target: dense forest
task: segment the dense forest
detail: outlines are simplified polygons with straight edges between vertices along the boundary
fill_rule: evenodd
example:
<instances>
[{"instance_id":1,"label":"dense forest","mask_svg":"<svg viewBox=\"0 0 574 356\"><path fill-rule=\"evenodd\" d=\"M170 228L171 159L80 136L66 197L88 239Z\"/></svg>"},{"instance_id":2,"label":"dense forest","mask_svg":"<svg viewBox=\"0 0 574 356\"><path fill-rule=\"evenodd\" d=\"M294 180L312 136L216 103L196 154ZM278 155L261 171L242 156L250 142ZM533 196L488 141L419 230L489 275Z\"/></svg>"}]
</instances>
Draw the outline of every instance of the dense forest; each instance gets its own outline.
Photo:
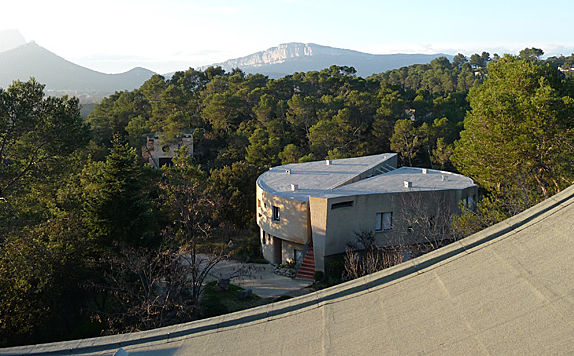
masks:
<instances>
[{"instance_id":1,"label":"dense forest","mask_svg":"<svg viewBox=\"0 0 574 356\"><path fill-rule=\"evenodd\" d=\"M43 86L32 79L0 90L0 347L147 329L190 320L203 316L199 302L204 267L193 259L198 251L249 259L259 257L259 238L255 223L255 181L259 174L278 164L398 152L401 164L456 171L474 178L484 196L475 208L464 210L453 226L463 236L510 216L570 185L574 176L574 89L570 75L574 56L540 59L543 51L533 48L521 51L519 56L480 54L435 59L428 64L410 66L363 78L355 76L355 68L335 66L319 71L296 73L277 80L236 70L227 72L217 67L175 73L169 80L156 74L136 90L116 93L102 100L84 122L77 98L44 97ZM184 133L193 135L193 155L183 147L173 166L154 170L141 156L147 135L161 133L162 144L168 145ZM182 255L191 256L192 260L182 264Z\"/></svg>"}]
</instances>

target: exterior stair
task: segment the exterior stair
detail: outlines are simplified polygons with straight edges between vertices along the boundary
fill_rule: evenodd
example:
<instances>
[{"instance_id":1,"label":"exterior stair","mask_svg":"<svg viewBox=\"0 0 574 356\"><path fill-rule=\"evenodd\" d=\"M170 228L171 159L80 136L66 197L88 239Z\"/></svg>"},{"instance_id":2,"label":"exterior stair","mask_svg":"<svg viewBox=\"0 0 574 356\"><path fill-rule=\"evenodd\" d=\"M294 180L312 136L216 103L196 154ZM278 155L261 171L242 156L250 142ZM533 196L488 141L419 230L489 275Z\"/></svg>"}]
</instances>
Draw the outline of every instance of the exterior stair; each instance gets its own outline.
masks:
<instances>
[{"instance_id":1,"label":"exterior stair","mask_svg":"<svg viewBox=\"0 0 574 356\"><path fill-rule=\"evenodd\" d=\"M313 280L315 271L314 254L312 244L308 248L302 263L296 274L296 278L305 279L309 279Z\"/></svg>"}]
</instances>

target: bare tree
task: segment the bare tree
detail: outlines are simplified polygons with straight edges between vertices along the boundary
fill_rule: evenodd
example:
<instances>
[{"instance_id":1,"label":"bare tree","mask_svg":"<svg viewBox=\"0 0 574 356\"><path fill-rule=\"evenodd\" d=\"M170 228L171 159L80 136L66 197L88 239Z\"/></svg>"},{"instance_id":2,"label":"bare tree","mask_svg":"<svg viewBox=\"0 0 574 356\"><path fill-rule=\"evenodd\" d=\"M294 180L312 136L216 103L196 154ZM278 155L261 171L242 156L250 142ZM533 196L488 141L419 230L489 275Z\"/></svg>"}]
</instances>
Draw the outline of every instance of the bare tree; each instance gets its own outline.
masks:
<instances>
[{"instance_id":1,"label":"bare tree","mask_svg":"<svg viewBox=\"0 0 574 356\"><path fill-rule=\"evenodd\" d=\"M355 243L349 243L347 246L344 261L344 278L348 280L355 279L381 270L395 265L401 263L402 259L400 249L385 248L378 246L373 231L362 231L355 233Z\"/></svg>"},{"instance_id":2,"label":"bare tree","mask_svg":"<svg viewBox=\"0 0 574 356\"><path fill-rule=\"evenodd\" d=\"M216 202L203 193L197 179L183 174L175 168L166 175L166 182L159 185L163 192L164 206L172 221L161 233L161 246L155 249L141 248L137 249L124 247L119 249L119 253L111 253L102 260L105 272L104 276L98 281L92 281L89 287L98 290L102 295L113 298L113 303L98 306L96 316L105 325L106 333L128 332L153 328L192 320L198 315L200 300L206 286L205 282L211 270L223 259L228 257L232 246L224 245L208 244L212 225L212 214L216 207ZM219 246L212 249L208 246Z\"/></svg>"},{"instance_id":3,"label":"bare tree","mask_svg":"<svg viewBox=\"0 0 574 356\"><path fill-rule=\"evenodd\" d=\"M451 242L454 236L452 233L451 225L455 212L453 207L449 204L447 199L442 194L421 194L418 192L409 192L411 193L401 195L402 203L402 208L400 214L400 220L402 239L405 245L427 245L426 251L438 248Z\"/></svg>"},{"instance_id":4,"label":"bare tree","mask_svg":"<svg viewBox=\"0 0 574 356\"><path fill-rule=\"evenodd\" d=\"M97 281L91 281L87 288L100 292L102 298L94 314L95 319L104 324L104 333L111 334L150 329L191 320L195 309L194 302L190 297L190 289L188 275L186 266L180 263L177 251L163 246L157 249L122 247L119 253L109 254L101 261L104 266L104 273L101 279Z\"/></svg>"},{"instance_id":5,"label":"bare tree","mask_svg":"<svg viewBox=\"0 0 574 356\"><path fill-rule=\"evenodd\" d=\"M161 184L167 203L171 208L174 219L172 226L167 228L164 233L174 240L180 246L179 250L180 262L185 265L188 273L191 300L198 306L200 298L205 288L205 281L209 273L221 260L227 256L227 246L217 249L205 247L201 244L207 242L210 237L212 214L216 208L216 201L205 195L200 188L199 182L195 179L184 176L177 176L172 178L171 184Z\"/></svg>"}]
</instances>

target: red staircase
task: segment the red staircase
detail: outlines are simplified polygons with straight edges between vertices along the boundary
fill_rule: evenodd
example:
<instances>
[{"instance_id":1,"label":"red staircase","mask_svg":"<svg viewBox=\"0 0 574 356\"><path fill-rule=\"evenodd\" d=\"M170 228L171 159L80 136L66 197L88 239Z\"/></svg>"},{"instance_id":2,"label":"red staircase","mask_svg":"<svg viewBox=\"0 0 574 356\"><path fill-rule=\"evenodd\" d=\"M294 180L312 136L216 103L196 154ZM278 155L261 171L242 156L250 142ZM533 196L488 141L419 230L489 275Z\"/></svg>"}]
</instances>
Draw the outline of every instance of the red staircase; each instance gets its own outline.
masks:
<instances>
[{"instance_id":1,"label":"red staircase","mask_svg":"<svg viewBox=\"0 0 574 356\"><path fill-rule=\"evenodd\" d=\"M307 252L299 269L297 273L296 278L305 279L309 279L313 280L315 271L314 254L312 245L309 245L307 251Z\"/></svg>"}]
</instances>

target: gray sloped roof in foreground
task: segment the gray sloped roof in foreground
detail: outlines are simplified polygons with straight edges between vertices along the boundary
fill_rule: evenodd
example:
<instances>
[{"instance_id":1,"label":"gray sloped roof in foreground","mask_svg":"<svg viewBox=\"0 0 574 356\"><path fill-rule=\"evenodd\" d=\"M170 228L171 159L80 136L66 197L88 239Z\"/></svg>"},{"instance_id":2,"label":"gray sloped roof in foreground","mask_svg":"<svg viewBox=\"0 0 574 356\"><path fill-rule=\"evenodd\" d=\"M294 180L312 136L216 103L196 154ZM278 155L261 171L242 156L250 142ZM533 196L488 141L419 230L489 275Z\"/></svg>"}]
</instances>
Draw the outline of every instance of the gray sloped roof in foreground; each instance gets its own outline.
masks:
<instances>
[{"instance_id":1,"label":"gray sloped roof in foreground","mask_svg":"<svg viewBox=\"0 0 574 356\"><path fill-rule=\"evenodd\" d=\"M182 325L145 332L79 341L0 350L0 354L42 353L111 355L121 346L132 355L341 355L358 354L432 355L571 354L574 350L574 227L574 186L527 211L470 237L390 269L331 288L297 298L241 312Z\"/></svg>"}]
</instances>

